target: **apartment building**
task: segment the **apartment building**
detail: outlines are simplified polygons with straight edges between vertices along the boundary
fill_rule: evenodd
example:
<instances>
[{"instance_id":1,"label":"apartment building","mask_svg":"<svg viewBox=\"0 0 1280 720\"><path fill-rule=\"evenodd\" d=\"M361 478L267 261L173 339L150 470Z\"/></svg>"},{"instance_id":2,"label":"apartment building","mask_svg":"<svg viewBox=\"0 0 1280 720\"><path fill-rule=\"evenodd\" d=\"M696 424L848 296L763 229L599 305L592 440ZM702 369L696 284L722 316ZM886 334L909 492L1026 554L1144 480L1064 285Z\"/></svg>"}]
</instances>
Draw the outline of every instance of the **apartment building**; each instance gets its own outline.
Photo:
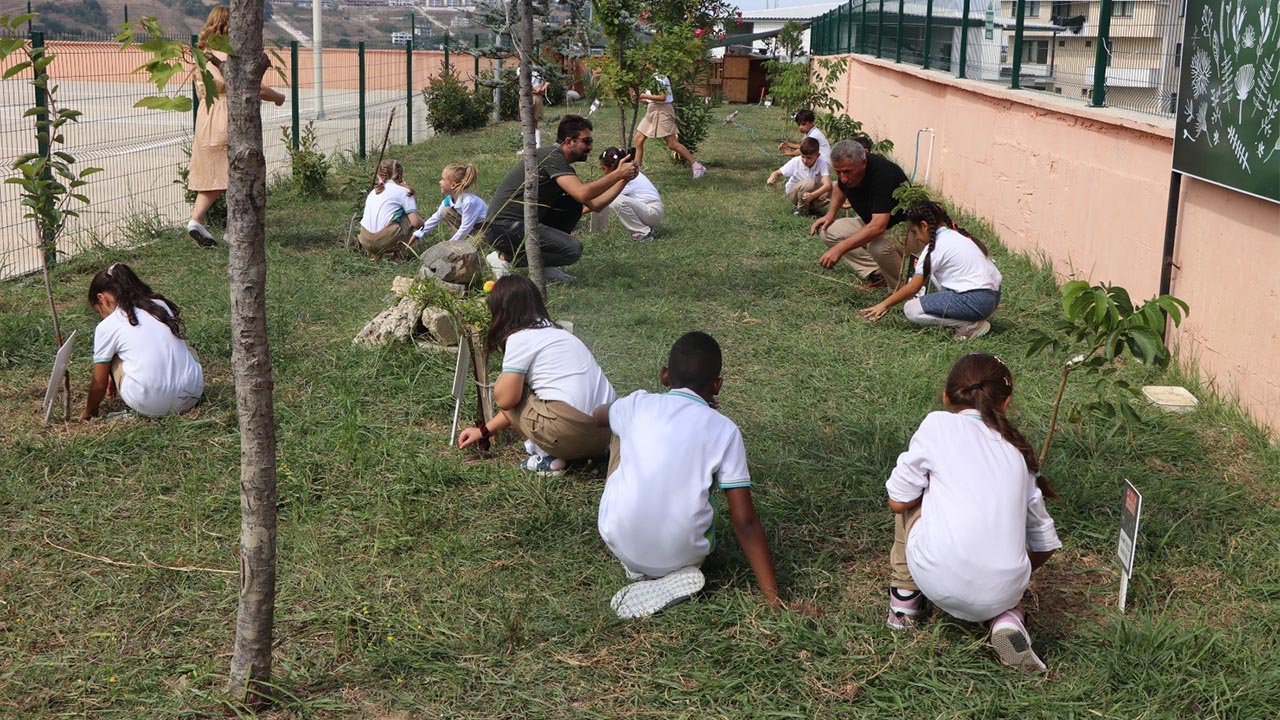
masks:
<instances>
[{"instance_id":1,"label":"apartment building","mask_svg":"<svg viewBox=\"0 0 1280 720\"><path fill-rule=\"evenodd\" d=\"M1185 7L1185 0L1113 0L1110 27L1111 44L1106 67L1107 103L1162 114L1175 113ZM1024 86L1078 99L1092 99L1097 53L1101 1L1056 1L1026 1L1027 29L1024 33L1021 72ZM1012 68L1013 34L1011 30L1006 33L1002 65ZM1008 18L1016 18L1016 2L1005 0L1001 4L1000 13ZM1044 30L1044 24L1061 29Z\"/></svg>"}]
</instances>

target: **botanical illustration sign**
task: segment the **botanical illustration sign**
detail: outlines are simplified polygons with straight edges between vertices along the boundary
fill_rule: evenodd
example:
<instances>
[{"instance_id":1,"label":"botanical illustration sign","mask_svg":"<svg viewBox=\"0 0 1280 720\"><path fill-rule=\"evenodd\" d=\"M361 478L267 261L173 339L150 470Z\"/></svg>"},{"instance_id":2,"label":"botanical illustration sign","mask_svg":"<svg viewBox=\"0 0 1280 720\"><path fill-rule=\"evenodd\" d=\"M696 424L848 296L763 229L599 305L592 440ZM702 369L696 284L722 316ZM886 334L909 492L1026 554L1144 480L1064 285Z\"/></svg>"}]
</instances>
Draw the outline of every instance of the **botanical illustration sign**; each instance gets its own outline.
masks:
<instances>
[{"instance_id":1,"label":"botanical illustration sign","mask_svg":"<svg viewBox=\"0 0 1280 720\"><path fill-rule=\"evenodd\" d=\"M1280 0L1188 0L1179 92L1179 107L1173 162L1176 171L1276 202L1280 202L1280 13Z\"/></svg>"}]
</instances>

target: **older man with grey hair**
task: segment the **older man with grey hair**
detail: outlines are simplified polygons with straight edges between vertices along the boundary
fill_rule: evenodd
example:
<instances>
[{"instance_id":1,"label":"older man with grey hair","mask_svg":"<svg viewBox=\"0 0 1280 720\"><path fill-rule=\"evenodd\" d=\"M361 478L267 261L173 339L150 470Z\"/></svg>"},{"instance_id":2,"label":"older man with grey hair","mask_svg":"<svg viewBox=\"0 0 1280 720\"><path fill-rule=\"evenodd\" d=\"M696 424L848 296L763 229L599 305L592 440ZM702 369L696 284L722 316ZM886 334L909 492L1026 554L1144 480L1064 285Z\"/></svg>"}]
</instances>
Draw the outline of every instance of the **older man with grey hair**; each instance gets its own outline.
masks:
<instances>
[{"instance_id":1,"label":"older man with grey hair","mask_svg":"<svg viewBox=\"0 0 1280 720\"><path fill-rule=\"evenodd\" d=\"M907 179L905 172L894 162L880 155L867 153L863 146L853 140L841 140L831 147L831 166L836 178L829 210L811 225L811 235L819 233L830 249L820 258L820 264L829 270L842 260L872 287L879 287L887 283L893 288L901 284L904 251L918 252L889 237L888 230L904 220L903 214L892 212L897 204L891 193ZM854 212L855 216L841 219L835 218L847 198Z\"/></svg>"}]
</instances>

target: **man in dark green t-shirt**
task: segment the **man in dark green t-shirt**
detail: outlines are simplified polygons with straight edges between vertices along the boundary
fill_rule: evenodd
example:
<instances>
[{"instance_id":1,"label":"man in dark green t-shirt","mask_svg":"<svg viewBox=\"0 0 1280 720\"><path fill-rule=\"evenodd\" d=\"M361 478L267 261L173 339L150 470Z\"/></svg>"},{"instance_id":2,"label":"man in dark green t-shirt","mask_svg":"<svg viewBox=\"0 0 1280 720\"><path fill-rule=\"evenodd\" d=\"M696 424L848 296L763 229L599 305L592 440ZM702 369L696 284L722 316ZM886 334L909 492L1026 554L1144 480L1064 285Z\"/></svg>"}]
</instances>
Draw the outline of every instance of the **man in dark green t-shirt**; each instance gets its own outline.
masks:
<instances>
[{"instance_id":1,"label":"man in dark green t-shirt","mask_svg":"<svg viewBox=\"0 0 1280 720\"><path fill-rule=\"evenodd\" d=\"M570 114L559 122L556 145L535 150L535 156L539 167L538 190L539 245L548 280L570 282L574 278L557 268L575 263L581 256L583 248L581 241L571 235L582 215L584 206L594 211L605 209L639 170L626 158L615 170L590 183L582 183L571 166L586 159L591 153L593 142L591 121L581 116ZM509 273L512 264L523 266L526 262L524 251L524 164L522 159L501 181L490 204L485 240L496 249L486 258L497 277Z\"/></svg>"},{"instance_id":2,"label":"man in dark green t-shirt","mask_svg":"<svg viewBox=\"0 0 1280 720\"><path fill-rule=\"evenodd\" d=\"M907 180L905 172L894 162L880 155L867 153L863 146L853 140L843 140L832 146L831 164L836 180L828 213L811 224L811 235L819 233L830 249L820 258L820 264L829 270L842 260L873 287L887 284L893 289L900 284L905 251L916 255L920 247L906 247L888 235L888 230L903 220L903 214L892 212L897 204L892 192ZM846 198L854 211L854 217L835 219Z\"/></svg>"}]
</instances>

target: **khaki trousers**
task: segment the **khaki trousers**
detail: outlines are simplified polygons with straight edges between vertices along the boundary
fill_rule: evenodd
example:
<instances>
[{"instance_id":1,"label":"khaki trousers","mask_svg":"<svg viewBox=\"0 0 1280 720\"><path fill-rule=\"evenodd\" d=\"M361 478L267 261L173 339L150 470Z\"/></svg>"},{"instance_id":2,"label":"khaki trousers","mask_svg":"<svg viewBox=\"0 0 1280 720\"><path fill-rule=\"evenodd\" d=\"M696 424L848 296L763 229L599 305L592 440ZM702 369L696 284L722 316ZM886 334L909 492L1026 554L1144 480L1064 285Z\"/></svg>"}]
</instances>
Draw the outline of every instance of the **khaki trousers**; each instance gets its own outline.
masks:
<instances>
[{"instance_id":1,"label":"khaki trousers","mask_svg":"<svg viewBox=\"0 0 1280 720\"><path fill-rule=\"evenodd\" d=\"M414 240L410 221L407 216L399 220L391 222L379 232L373 233L361 226L358 237L360 246L370 257L375 258L390 255L401 258L406 256Z\"/></svg>"},{"instance_id":2,"label":"khaki trousers","mask_svg":"<svg viewBox=\"0 0 1280 720\"><path fill-rule=\"evenodd\" d=\"M819 186L811 180L797 182L786 194L796 210L806 214L816 214L825 213L829 205L830 195L825 195L812 201L806 201L802 199L803 194L813 191Z\"/></svg>"},{"instance_id":3,"label":"khaki trousers","mask_svg":"<svg viewBox=\"0 0 1280 720\"><path fill-rule=\"evenodd\" d=\"M911 530L920 517L921 504L905 512L894 514L894 542L890 553L891 575L890 587L905 591L915 591L919 589L910 573L906 557L906 550L908 538Z\"/></svg>"},{"instance_id":4,"label":"khaki trousers","mask_svg":"<svg viewBox=\"0 0 1280 720\"><path fill-rule=\"evenodd\" d=\"M891 236L891 232L887 232L862 247L845 254L841 259L861 277L866 278L871 272L881 272L891 289L899 286L903 280L902 273L904 257L908 254L915 255L923 250L924 245L913 242L905 248L903 242ZM863 228L865 224L856 214L851 217L837 219L822 231L822 237L828 247L832 247Z\"/></svg>"},{"instance_id":5,"label":"khaki trousers","mask_svg":"<svg viewBox=\"0 0 1280 720\"><path fill-rule=\"evenodd\" d=\"M516 407L504 412L513 425L522 435L556 458L571 460L603 456L609 449L611 433L608 427L597 427L592 417L561 401L545 401L539 398L526 386L523 398Z\"/></svg>"}]
</instances>

